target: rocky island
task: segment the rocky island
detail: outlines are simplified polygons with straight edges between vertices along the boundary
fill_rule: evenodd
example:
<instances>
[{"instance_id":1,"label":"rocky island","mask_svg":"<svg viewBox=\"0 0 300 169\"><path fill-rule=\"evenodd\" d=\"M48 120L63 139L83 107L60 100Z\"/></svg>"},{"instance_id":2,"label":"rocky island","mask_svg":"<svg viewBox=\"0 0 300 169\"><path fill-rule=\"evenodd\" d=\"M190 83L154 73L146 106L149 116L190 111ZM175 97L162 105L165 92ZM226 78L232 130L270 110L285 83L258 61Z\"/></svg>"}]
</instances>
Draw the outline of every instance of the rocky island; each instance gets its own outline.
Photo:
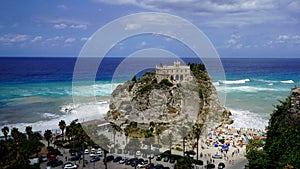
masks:
<instances>
[{"instance_id":1,"label":"rocky island","mask_svg":"<svg viewBox=\"0 0 300 169\"><path fill-rule=\"evenodd\" d=\"M136 137L145 137L145 133L150 133L150 135L157 133L163 135L169 133L170 131L179 133L183 126L187 135L192 129L195 124L201 124L202 128L216 127L225 124L229 124L233 122L229 117L231 114L219 101L216 90L203 64L189 64L185 66L181 66L179 61L175 61L173 66L168 66L164 65L156 66L155 72L146 72L139 78L133 77L131 81L128 81L123 84L118 86L113 92L111 96L109 110L107 114L106 120L119 127L124 130L133 124L136 126L135 133L132 130L126 134Z\"/></svg>"}]
</instances>

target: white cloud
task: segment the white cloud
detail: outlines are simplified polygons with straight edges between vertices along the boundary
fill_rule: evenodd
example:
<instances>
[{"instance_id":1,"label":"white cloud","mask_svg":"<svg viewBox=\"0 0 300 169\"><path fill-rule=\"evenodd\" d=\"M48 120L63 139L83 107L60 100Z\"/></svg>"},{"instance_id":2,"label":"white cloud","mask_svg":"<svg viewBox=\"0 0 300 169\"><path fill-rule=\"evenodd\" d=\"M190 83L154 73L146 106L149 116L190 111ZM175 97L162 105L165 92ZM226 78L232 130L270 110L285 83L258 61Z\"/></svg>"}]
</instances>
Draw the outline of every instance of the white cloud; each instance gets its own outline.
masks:
<instances>
[{"instance_id":1,"label":"white cloud","mask_svg":"<svg viewBox=\"0 0 300 169\"><path fill-rule=\"evenodd\" d=\"M46 41L59 41L64 39L64 37L60 36L56 36L51 38L46 39Z\"/></svg>"},{"instance_id":2,"label":"white cloud","mask_svg":"<svg viewBox=\"0 0 300 169\"><path fill-rule=\"evenodd\" d=\"M20 34L16 35L12 34L7 34L1 37L0 38L0 42L4 43L5 44L20 43L24 42L29 39L29 36L24 34Z\"/></svg>"},{"instance_id":3,"label":"white cloud","mask_svg":"<svg viewBox=\"0 0 300 169\"><path fill-rule=\"evenodd\" d=\"M299 44L300 42L300 35L289 35L283 34L285 35L278 35L278 36L275 41L277 43L290 43Z\"/></svg>"},{"instance_id":4,"label":"white cloud","mask_svg":"<svg viewBox=\"0 0 300 169\"><path fill-rule=\"evenodd\" d=\"M223 47L227 48L240 49L244 47L244 45L240 42L241 36L238 34L233 34L229 37L231 38L225 42L225 46ZM252 45L247 45L246 48L250 48L251 46Z\"/></svg>"},{"instance_id":5,"label":"white cloud","mask_svg":"<svg viewBox=\"0 0 300 169\"><path fill-rule=\"evenodd\" d=\"M89 24L88 22L76 19L64 18L57 18L41 17L38 17L34 18L34 21L40 23L49 23L58 24L62 23L69 24L84 24L88 25Z\"/></svg>"},{"instance_id":6,"label":"white cloud","mask_svg":"<svg viewBox=\"0 0 300 169\"><path fill-rule=\"evenodd\" d=\"M71 25L70 28L79 29L83 29L83 30L87 29L87 25L85 24L79 24L77 25Z\"/></svg>"},{"instance_id":7,"label":"white cloud","mask_svg":"<svg viewBox=\"0 0 300 169\"><path fill-rule=\"evenodd\" d=\"M188 16L194 16L194 19L201 23L203 25L214 27L231 26L241 26L265 23L278 23L278 21L287 22L300 22L298 17L290 17L288 12L282 9L288 8L288 6L296 10L300 8L299 2L292 0L288 2L284 1L270 0L227 0L229 1L221 0L200 0L154 0L113 0L115 1L107 0L96 0L96 1L104 3L119 5L128 4L135 5L139 7L160 12L166 12L177 15ZM294 21L291 21L291 18L294 18Z\"/></svg>"},{"instance_id":8,"label":"white cloud","mask_svg":"<svg viewBox=\"0 0 300 169\"><path fill-rule=\"evenodd\" d=\"M33 42L33 43L41 41L43 38L42 36L35 36L37 37L33 37L35 38L30 41Z\"/></svg>"},{"instance_id":9,"label":"white cloud","mask_svg":"<svg viewBox=\"0 0 300 169\"><path fill-rule=\"evenodd\" d=\"M96 0L97 2L101 2L111 4L123 5L124 4L136 4L136 0Z\"/></svg>"},{"instance_id":10,"label":"white cloud","mask_svg":"<svg viewBox=\"0 0 300 169\"><path fill-rule=\"evenodd\" d=\"M65 43L72 43L76 41L76 39L74 38L67 38L65 41Z\"/></svg>"},{"instance_id":11,"label":"white cloud","mask_svg":"<svg viewBox=\"0 0 300 169\"><path fill-rule=\"evenodd\" d=\"M55 24L53 27L53 28L58 29L64 29L68 27L66 24L62 23L60 24Z\"/></svg>"}]
</instances>

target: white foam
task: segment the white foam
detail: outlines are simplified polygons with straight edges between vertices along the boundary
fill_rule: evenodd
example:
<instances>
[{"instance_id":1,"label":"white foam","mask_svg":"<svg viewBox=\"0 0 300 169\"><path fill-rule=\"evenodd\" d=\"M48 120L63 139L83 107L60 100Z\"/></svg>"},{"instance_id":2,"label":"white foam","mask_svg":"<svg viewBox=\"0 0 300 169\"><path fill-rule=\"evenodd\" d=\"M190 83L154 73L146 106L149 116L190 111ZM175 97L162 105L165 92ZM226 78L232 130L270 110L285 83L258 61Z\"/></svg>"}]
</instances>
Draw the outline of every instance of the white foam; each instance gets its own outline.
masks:
<instances>
[{"instance_id":1,"label":"white foam","mask_svg":"<svg viewBox=\"0 0 300 169\"><path fill-rule=\"evenodd\" d=\"M258 114L251 112L247 110L241 110L231 109L229 108L232 114L231 118L234 120L234 123L229 126L231 126L237 128L254 128L264 130L268 124L268 120L266 119L262 116Z\"/></svg>"},{"instance_id":2,"label":"white foam","mask_svg":"<svg viewBox=\"0 0 300 169\"><path fill-rule=\"evenodd\" d=\"M222 81L224 80L219 81L220 83L229 85L232 84L245 84L246 82L250 82L250 79L243 79L239 80L228 80Z\"/></svg>"},{"instance_id":3,"label":"white foam","mask_svg":"<svg viewBox=\"0 0 300 169\"><path fill-rule=\"evenodd\" d=\"M285 81L279 81L282 83L287 84L291 84L296 83L292 80L287 80Z\"/></svg>"},{"instance_id":4,"label":"white foam","mask_svg":"<svg viewBox=\"0 0 300 169\"><path fill-rule=\"evenodd\" d=\"M213 82L214 87L215 86L219 86L221 84L218 82Z\"/></svg>"},{"instance_id":5,"label":"white foam","mask_svg":"<svg viewBox=\"0 0 300 169\"><path fill-rule=\"evenodd\" d=\"M262 91L278 91L278 89L271 88L261 87L245 86L236 86L232 87L228 86L224 87L226 86L217 86L217 91L226 92L224 91L229 92L234 92L238 91L250 93L254 93Z\"/></svg>"},{"instance_id":6,"label":"white foam","mask_svg":"<svg viewBox=\"0 0 300 169\"><path fill-rule=\"evenodd\" d=\"M70 122L78 118L79 122L90 120L99 119L103 119L109 109L109 106L108 101L102 101L100 102L88 103L84 103L76 105L72 103L68 104L62 106L61 111L62 109L65 113L64 108L67 107L69 108L66 114L60 116L49 113L45 113L44 116L46 117L50 117L54 118L46 121L39 121L31 123L22 123L10 124L2 126L0 126L0 128L4 128L2 127L7 126L11 129L10 130L14 127L18 128L20 132L25 132L25 128L28 126L32 127L33 131L39 131L43 132L48 129L52 130L56 128L59 132L59 128L58 124L60 120L65 120L67 124L72 123ZM0 133L1 136L3 134L1 133Z\"/></svg>"}]
</instances>

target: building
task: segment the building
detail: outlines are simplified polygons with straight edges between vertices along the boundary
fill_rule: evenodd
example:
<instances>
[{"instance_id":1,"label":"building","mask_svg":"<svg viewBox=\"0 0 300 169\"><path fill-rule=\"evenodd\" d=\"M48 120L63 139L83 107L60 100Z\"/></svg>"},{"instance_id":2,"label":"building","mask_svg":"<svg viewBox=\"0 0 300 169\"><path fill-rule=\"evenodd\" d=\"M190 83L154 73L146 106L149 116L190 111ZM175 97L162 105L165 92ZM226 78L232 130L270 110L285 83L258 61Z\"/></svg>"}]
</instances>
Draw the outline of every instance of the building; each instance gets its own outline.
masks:
<instances>
[{"instance_id":1,"label":"building","mask_svg":"<svg viewBox=\"0 0 300 169\"><path fill-rule=\"evenodd\" d=\"M164 65L156 66L156 77L158 84L161 80L166 79L167 79L173 83L178 83L191 81L193 78L191 74L190 67L191 66L185 65L187 66L182 66L180 65L180 61L175 61L173 66Z\"/></svg>"}]
</instances>

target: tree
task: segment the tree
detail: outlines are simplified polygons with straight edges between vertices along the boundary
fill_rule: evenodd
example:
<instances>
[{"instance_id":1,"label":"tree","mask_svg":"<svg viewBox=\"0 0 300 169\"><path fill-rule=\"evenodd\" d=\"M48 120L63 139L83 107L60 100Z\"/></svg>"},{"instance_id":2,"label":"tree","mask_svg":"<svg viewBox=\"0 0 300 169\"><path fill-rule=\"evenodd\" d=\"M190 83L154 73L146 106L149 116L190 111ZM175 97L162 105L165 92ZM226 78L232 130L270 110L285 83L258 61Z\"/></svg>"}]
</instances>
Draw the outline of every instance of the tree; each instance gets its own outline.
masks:
<instances>
[{"instance_id":1,"label":"tree","mask_svg":"<svg viewBox=\"0 0 300 169\"><path fill-rule=\"evenodd\" d=\"M187 137L187 135L188 131L187 133L188 128L185 126L183 126L179 128L179 134L183 140L182 142L183 152L183 156L185 152L185 140Z\"/></svg>"},{"instance_id":2,"label":"tree","mask_svg":"<svg viewBox=\"0 0 300 169\"><path fill-rule=\"evenodd\" d=\"M159 140L159 136L162 132L161 128L157 126L156 125L155 133L157 137L157 141L159 145L160 138Z\"/></svg>"},{"instance_id":3,"label":"tree","mask_svg":"<svg viewBox=\"0 0 300 169\"><path fill-rule=\"evenodd\" d=\"M11 134L16 143L20 144L24 142L25 140L26 142L26 135L20 132L19 132L17 128L13 128L11 132Z\"/></svg>"},{"instance_id":4,"label":"tree","mask_svg":"<svg viewBox=\"0 0 300 169\"><path fill-rule=\"evenodd\" d=\"M197 159L198 161L199 147L199 140L202 132L203 126L203 124L197 123L193 126L192 130L192 134L196 137L197 153Z\"/></svg>"},{"instance_id":5,"label":"tree","mask_svg":"<svg viewBox=\"0 0 300 169\"><path fill-rule=\"evenodd\" d=\"M25 131L28 137L29 140L32 134L33 134L32 129L32 127L31 126L27 126L25 129Z\"/></svg>"},{"instance_id":6,"label":"tree","mask_svg":"<svg viewBox=\"0 0 300 169\"><path fill-rule=\"evenodd\" d=\"M58 125L59 125L60 130L61 128L62 134L62 139L64 142L64 131L66 127L66 124L64 120L61 120Z\"/></svg>"},{"instance_id":7,"label":"tree","mask_svg":"<svg viewBox=\"0 0 300 169\"><path fill-rule=\"evenodd\" d=\"M183 156L182 158L178 159L176 163L174 168L177 169L188 169L192 168L193 160L193 159L187 156Z\"/></svg>"},{"instance_id":8,"label":"tree","mask_svg":"<svg viewBox=\"0 0 300 169\"><path fill-rule=\"evenodd\" d=\"M113 133L114 139L113 137L114 143L114 147L115 145L115 138L116 132L119 132L123 130L117 125L113 123L111 123L111 127L113 131Z\"/></svg>"},{"instance_id":9,"label":"tree","mask_svg":"<svg viewBox=\"0 0 300 169\"><path fill-rule=\"evenodd\" d=\"M7 137L9 132L9 128L6 126L5 125L2 129L2 132L4 136L6 141L7 141Z\"/></svg>"},{"instance_id":10,"label":"tree","mask_svg":"<svg viewBox=\"0 0 300 169\"><path fill-rule=\"evenodd\" d=\"M44 138L45 138L48 144L48 148L50 145L50 140L52 137L52 131L50 130L46 130L44 134Z\"/></svg>"}]
</instances>

